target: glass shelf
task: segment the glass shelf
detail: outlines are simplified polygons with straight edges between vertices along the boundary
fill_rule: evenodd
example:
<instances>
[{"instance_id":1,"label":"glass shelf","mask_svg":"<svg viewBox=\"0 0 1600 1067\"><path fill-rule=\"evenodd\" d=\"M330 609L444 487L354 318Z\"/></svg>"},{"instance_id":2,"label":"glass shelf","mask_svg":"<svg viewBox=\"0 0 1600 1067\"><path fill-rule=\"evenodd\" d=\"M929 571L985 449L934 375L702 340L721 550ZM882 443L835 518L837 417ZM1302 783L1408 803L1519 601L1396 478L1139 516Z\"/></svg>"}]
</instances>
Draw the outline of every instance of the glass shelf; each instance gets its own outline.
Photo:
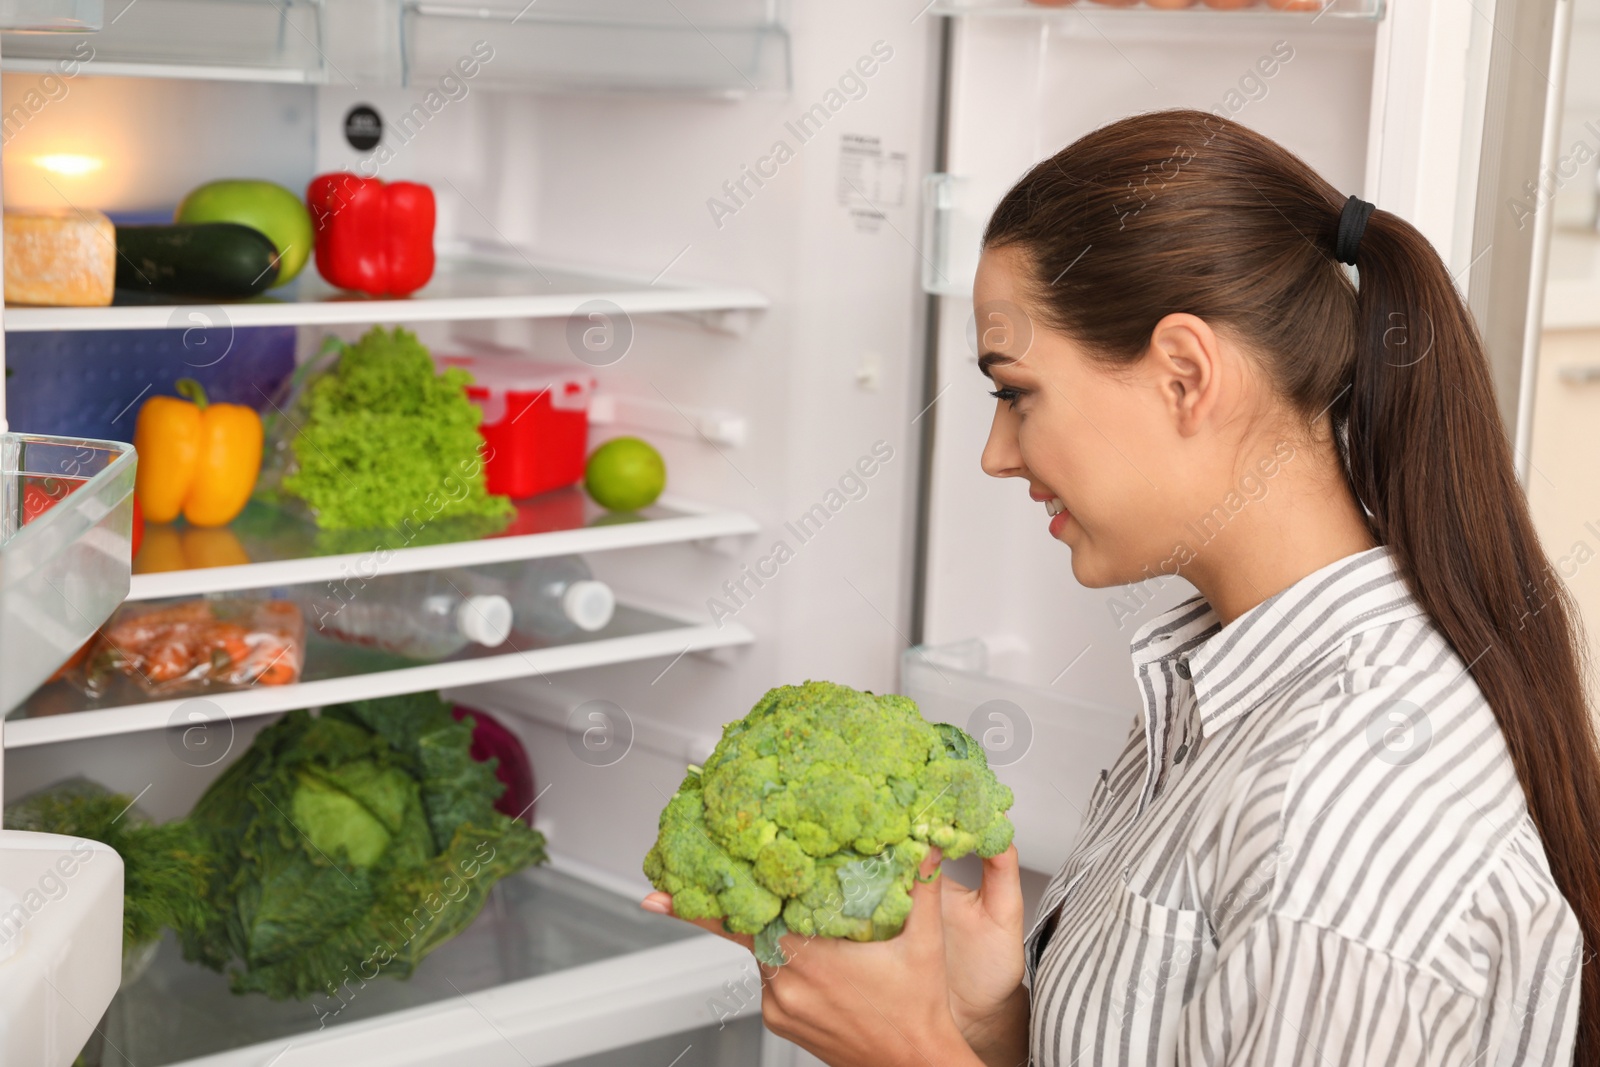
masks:
<instances>
[{"instance_id":1,"label":"glass shelf","mask_svg":"<svg viewBox=\"0 0 1600 1067\"><path fill-rule=\"evenodd\" d=\"M703 616L654 606L649 610L619 602L611 622L603 629L551 642L516 633L496 649L476 645L442 661L423 662L323 637L308 623L304 666L298 683L282 685L259 685L154 700L121 685L99 698L90 698L65 679L42 686L7 718L3 737L5 749L166 727L190 722L194 705L204 706L207 721L219 722L356 700L442 689L660 657L672 658L689 652L751 643L753 634L735 621L710 622Z\"/></svg>"},{"instance_id":2,"label":"glass shelf","mask_svg":"<svg viewBox=\"0 0 1600 1067\"><path fill-rule=\"evenodd\" d=\"M742 286L652 284L649 279L532 263L514 256L441 256L430 284L406 298L374 298L333 288L309 269L289 285L246 301L218 305L197 301L176 304L166 297L140 298L119 291L118 301L107 307L6 307L4 318L5 331L140 329L184 328L194 321L214 329L255 326L397 323L570 316L592 301L608 301L625 314L754 310L769 306L762 294Z\"/></svg>"},{"instance_id":3,"label":"glass shelf","mask_svg":"<svg viewBox=\"0 0 1600 1067\"><path fill-rule=\"evenodd\" d=\"M254 501L227 527L208 529L147 524L145 540L134 562L129 601L337 580L373 573L379 559L385 574L708 539L757 533L760 524L742 513L710 509L668 498L635 514L607 513L575 485L516 502L517 512L507 523L496 522L486 531L480 519L438 521L418 527L409 543L395 531L322 531L310 521Z\"/></svg>"},{"instance_id":4,"label":"glass shelf","mask_svg":"<svg viewBox=\"0 0 1600 1067\"><path fill-rule=\"evenodd\" d=\"M734 98L760 93L788 93L791 81L789 37L773 0L743 0L714 4L657 0L590 0L523 5L520 0L494 7L447 0L405 0L402 17L402 51L406 86L431 86L486 42L492 42L493 56L476 77L476 83L504 88L564 92L654 92Z\"/></svg>"},{"instance_id":5,"label":"glass shelf","mask_svg":"<svg viewBox=\"0 0 1600 1067\"><path fill-rule=\"evenodd\" d=\"M171 933L161 942L149 967L114 998L104 1021L104 1064L168 1065L236 1050L255 1054L245 1062L268 1063L288 1044L304 1053L313 1050L317 1039L354 1024L381 1022L384 1017L446 1003L481 1003L478 996L505 987L541 979L561 980L565 972L611 961L625 964L633 954L710 937L685 923L642 911L635 901L550 866L534 868L501 881L472 925L428 956L408 980L351 981L343 999L316 997L306 1001L273 1001L260 994L235 995L224 976L184 960ZM287 1062L310 1062L289 1054ZM495 1036L480 1020L478 1028Z\"/></svg>"},{"instance_id":6,"label":"glass shelf","mask_svg":"<svg viewBox=\"0 0 1600 1067\"><path fill-rule=\"evenodd\" d=\"M7 34L0 48L4 70L62 73L61 63L77 63L76 73L314 83L326 81L326 63L322 49L322 0L109 0L102 28L92 36Z\"/></svg>"},{"instance_id":7,"label":"glass shelf","mask_svg":"<svg viewBox=\"0 0 1600 1067\"><path fill-rule=\"evenodd\" d=\"M1384 0L1218 0L1214 3L1204 0L1169 0L1158 5L1145 2L1112 3L1105 0L1068 0L1064 3L1037 2L1033 0L936 0L932 8L933 13L955 16L1069 17L1102 15L1144 17L1162 17L1186 22L1196 20L1207 22L1218 16L1234 19L1268 18L1275 22L1286 19L1314 22L1324 18L1377 20L1382 18Z\"/></svg>"}]
</instances>

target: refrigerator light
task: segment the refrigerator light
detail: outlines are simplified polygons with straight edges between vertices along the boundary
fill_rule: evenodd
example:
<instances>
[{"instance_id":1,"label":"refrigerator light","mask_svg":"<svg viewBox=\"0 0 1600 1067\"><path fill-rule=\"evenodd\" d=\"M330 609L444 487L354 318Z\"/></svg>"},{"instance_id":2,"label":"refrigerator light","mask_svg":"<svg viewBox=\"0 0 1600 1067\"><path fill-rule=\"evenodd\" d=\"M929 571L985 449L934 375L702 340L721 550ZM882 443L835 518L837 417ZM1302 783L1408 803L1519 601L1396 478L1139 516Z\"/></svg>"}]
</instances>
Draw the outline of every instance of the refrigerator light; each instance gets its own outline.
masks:
<instances>
[{"instance_id":1,"label":"refrigerator light","mask_svg":"<svg viewBox=\"0 0 1600 1067\"><path fill-rule=\"evenodd\" d=\"M79 176L103 169L104 161L97 157L82 154L58 153L38 157L34 159L35 164L45 170L64 176Z\"/></svg>"}]
</instances>

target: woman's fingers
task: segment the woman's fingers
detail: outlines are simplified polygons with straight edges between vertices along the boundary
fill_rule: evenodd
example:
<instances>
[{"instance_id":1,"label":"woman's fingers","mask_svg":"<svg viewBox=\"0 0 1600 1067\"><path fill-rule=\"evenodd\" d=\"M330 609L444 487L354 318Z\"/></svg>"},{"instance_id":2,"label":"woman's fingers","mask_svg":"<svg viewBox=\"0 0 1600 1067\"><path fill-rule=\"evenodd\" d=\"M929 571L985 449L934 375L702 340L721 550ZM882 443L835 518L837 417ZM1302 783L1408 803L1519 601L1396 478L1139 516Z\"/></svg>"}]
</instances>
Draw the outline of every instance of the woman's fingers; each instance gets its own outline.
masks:
<instances>
[{"instance_id":1,"label":"woman's fingers","mask_svg":"<svg viewBox=\"0 0 1600 1067\"><path fill-rule=\"evenodd\" d=\"M914 940L929 937L936 939L942 948L943 939L942 892L944 880L940 873L942 851L935 845L929 851L920 866L911 888L912 908L900 935Z\"/></svg>"},{"instance_id":2,"label":"woman's fingers","mask_svg":"<svg viewBox=\"0 0 1600 1067\"><path fill-rule=\"evenodd\" d=\"M753 951L753 935L730 933L723 926L723 920L710 918L686 919L676 915L672 908L672 900L669 894L657 891L649 894L642 900L640 906L646 910L679 918Z\"/></svg>"},{"instance_id":3,"label":"woman's fingers","mask_svg":"<svg viewBox=\"0 0 1600 1067\"><path fill-rule=\"evenodd\" d=\"M1003 922L1020 921L1023 910L1023 900L1020 882L1020 870L1017 848L1013 845L996 856L984 859L982 882L978 893L985 910L996 919Z\"/></svg>"}]
</instances>

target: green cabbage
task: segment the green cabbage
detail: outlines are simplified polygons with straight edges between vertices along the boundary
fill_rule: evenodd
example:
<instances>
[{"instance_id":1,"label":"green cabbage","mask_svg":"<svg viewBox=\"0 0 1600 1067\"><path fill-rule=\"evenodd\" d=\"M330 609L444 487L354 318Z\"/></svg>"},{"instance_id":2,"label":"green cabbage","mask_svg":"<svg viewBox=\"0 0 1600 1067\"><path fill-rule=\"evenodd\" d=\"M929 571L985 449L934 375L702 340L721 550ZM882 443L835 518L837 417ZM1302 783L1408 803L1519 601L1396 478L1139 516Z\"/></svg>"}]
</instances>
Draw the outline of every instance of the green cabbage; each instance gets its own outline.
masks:
<instances>
[{"instance_id":1,"label":"green cabbage","mask_svg":"<svg viewBox=\"0 0 1600 1067\"><path fill-rule=\"evenodd\" d=\"M202 797L187 821L215 859L205 920L179 930L186 956L218 969L230 966L235 991L260 991L276 999L330 992L352 977L408 976L427 953L466 927L479 912L491 887L502 877L545 859L543 837L492 807L503 788L491 764L470 758L471 720L457 722L435 694L420 694L329 707L318 717L296 710L266 730Z\"/></svg>"}]
</instances>

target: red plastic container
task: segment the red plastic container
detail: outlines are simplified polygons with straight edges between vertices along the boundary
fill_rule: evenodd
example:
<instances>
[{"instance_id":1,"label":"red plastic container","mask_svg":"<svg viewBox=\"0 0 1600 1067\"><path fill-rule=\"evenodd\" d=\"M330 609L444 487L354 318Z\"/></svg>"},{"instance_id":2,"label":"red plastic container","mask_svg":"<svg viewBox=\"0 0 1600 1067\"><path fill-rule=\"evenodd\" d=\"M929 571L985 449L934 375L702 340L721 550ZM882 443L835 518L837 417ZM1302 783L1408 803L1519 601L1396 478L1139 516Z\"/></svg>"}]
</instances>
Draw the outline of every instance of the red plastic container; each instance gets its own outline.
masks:
<instances>
[{"instance_id":1,"label":"red plastic container","mask_svg":"<svg viewBox=\"0 0 1600 1067\"><path fill-rule=\"evenodd\" d=\"M519 499L574 484L583 478L586 456L589 403L596 381L588 371L560 364L545 364L517 356L474 354L437 356L439 367L462 367L474 376L466 395L484 410L480 430L487 446L486 480L488 492Z\"/></svg>"}]
</instances>

